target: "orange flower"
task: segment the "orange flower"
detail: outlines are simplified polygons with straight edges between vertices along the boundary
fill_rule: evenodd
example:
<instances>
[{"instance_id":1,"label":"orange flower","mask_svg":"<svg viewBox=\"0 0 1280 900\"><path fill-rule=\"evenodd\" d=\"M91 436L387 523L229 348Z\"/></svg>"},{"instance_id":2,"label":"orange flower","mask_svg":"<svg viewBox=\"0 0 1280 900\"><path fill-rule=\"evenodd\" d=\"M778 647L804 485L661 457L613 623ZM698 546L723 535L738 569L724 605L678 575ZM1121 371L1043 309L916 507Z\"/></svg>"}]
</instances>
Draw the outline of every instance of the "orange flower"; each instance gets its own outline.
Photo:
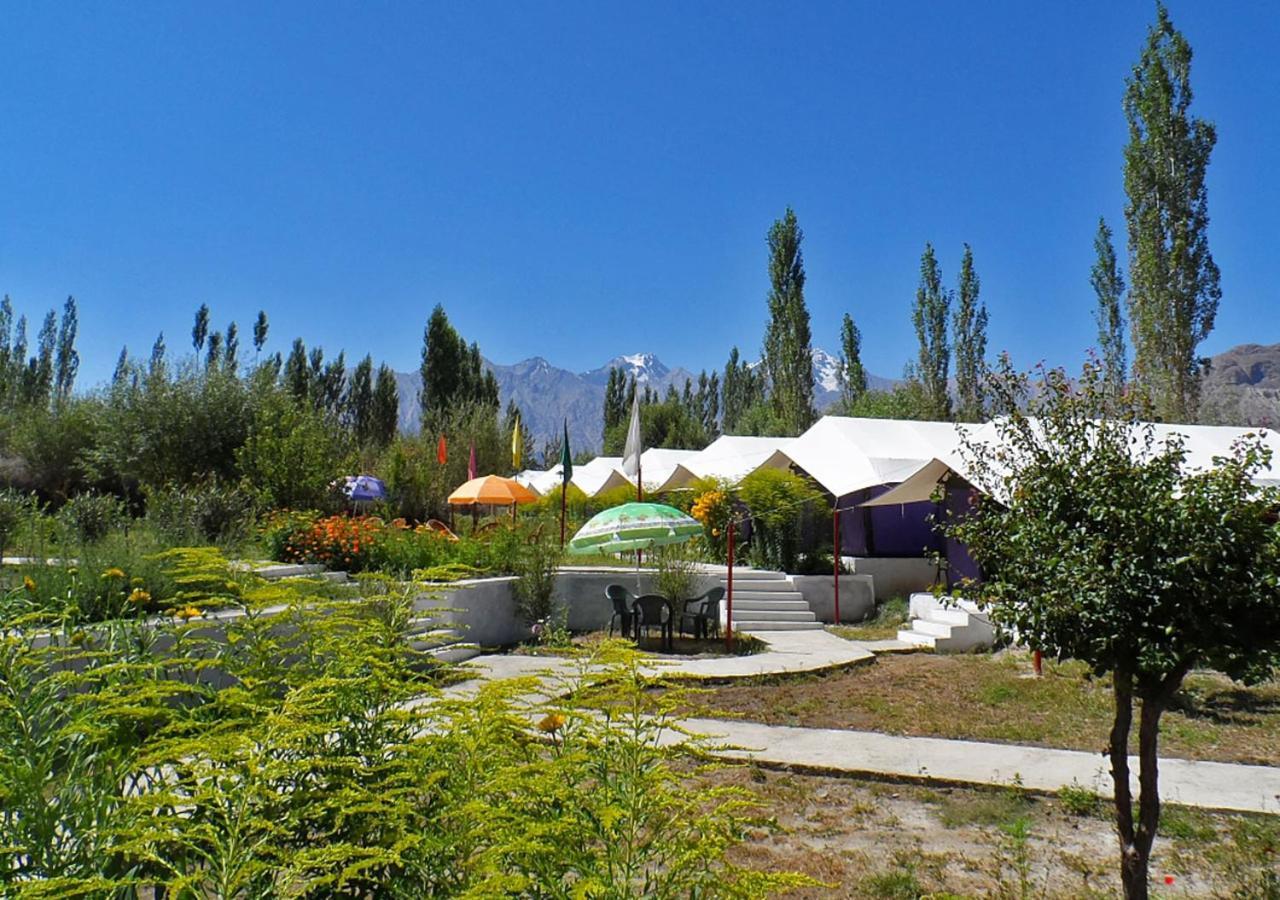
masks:
<instances>
[{"instance_id":1,"label":"orange flower","mask_svg":"<svg viewBox=\"0 0 1280 900\"><path fill-rule=\"evenodd\" d=\"M565 724L566 718L563 714L557 713L549 713L539 722L537 726L539 730L545 733L553 733L561 729Z\"/></svg>"}]
</instances>

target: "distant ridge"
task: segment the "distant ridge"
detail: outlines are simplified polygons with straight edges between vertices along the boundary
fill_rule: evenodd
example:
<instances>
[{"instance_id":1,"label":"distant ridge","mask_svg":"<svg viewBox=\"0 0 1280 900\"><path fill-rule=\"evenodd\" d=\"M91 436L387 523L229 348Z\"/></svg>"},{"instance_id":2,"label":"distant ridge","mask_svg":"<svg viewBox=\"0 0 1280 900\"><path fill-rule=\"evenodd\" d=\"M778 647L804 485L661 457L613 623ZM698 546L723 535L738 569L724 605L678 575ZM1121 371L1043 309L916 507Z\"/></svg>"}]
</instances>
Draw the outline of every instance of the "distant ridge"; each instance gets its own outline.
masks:
<instances>
[{"instance_id":1,"label":"distant ridge","mask_svg":"<svg viewBox=\"0 0 1280 900\"><path fill-rule=\"evenodd\" d=\"M544 442L560 434L563 421L567 419L571 445L575 453L584 450L599 451L602 439L604 390L611 367L621 368L624 374L662 394L671 386L682 392L686 378L696 387L697 374L682 367L669 368L653 353L636 353L616 356L597 368L579 374L557 367L541 357L534 357L509 365L500 365L485 359L484 365L493 372L498 383L500 400L503 408L512 398L521 410L524 423L533 437L536 450L540 453ZM813 350L815 385L815 402L820 411L833 405L839 394L838 360L824 349ZM400 425L402 432L415 433L420 427L419 391L421 382L419 372L396 374L400 397ZM882 389L893 385L894 381L871 375L868 380L871 387Z\"/></svg>"}]
</instances>

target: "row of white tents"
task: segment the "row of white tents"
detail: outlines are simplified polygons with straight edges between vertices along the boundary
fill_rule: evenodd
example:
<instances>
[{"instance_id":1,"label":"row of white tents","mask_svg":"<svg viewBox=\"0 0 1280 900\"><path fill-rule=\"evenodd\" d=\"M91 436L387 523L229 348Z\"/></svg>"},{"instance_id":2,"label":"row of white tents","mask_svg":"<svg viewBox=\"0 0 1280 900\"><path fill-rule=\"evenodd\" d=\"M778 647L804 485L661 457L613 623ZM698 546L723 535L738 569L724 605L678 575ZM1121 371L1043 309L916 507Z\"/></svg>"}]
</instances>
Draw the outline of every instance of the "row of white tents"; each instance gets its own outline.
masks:
<instances>
[{"instance_id":1,"label":"row of white tents","mask_svg":"<svg viewBox=\"0 0 1280 900\"><path fill-rule=\"evenodd\" d=\"M928 498L937 482L951 473L974 483L970 467L961 449L962 438L969 433L971 445L999 440L994 422L982 425L826 416L797 438L722 436L700 451L650 448L641 455L640 474L646 494L660 494L687 487L699 479L714 479L735 485L758 468L799 469L836 499L879 488L900 486L890 494L881 494L875 505L909 503ZM1174 434L1182 435L1191 468L1207 468L1215 457L1226 454L1236 440L1249 433L1258 434L1274 450L1273 480L1280 481L1280 434L1272 430L1198 425L1155 425L1157 441ZM621 457L599 457L573 468L571 482L589 496L636 483L623 473ZM515 479L541 495L561 484L560 465L546 471L530 470L520 472Z\"/></svg>"}]
</instances>

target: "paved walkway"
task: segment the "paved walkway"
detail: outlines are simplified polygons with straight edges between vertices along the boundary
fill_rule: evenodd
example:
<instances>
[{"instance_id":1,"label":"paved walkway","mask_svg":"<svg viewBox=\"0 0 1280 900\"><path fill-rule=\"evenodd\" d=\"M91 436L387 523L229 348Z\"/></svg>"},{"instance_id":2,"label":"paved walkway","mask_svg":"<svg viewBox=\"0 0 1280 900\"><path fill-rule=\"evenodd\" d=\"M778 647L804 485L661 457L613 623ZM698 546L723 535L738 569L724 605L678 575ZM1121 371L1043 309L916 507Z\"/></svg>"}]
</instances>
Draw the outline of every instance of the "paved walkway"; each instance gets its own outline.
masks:
<instances>
[{"instance_id":1,"label":"paved walkway","mask_svg":"<svg viewBox=\"0 0 1280 900\"><path fill-rule=\"evenodd\" d=\"M732 746L721 753L725 758L814 771L985 786L1012 786L1051 793L1073 783L1093 790L1105 797L1112 796L1109 762L1102 754L1007 744L889 735L875 732L774 726L737 720L692 719L683 723L690 729ZM878 652L900 651L897 641L849 642L824 631L760 632L770 649L752 656L691 659L668 657L649 667L654 674L714 680L821 671L869 661ZM1161 760L1161 798L1166 802L1220 810L1280 814L1280 768L1170 759ZM533 676L554 680L577 672L579 664L566 658L508 655L477 656L463 667L475 670L476 678L450 688L447 693L466 696L486 680ZM1136 791L1137 759L1130 761ZM674 743L684 739L673 731L668 738Z\"/></svg>"}]
</instances>

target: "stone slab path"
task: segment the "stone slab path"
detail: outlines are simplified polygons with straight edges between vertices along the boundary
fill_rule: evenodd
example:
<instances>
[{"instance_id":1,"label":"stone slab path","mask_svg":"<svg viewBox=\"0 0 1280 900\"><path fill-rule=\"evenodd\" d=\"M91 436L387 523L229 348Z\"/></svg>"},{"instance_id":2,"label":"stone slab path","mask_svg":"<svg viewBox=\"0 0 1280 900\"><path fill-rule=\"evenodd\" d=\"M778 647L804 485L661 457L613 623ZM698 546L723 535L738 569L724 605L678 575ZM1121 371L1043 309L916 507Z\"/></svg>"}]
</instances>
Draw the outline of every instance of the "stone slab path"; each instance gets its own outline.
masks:
<instances>
[{"instance_id":1,"label":"stone slab path","mask_svg":"<svg viewBox=\"0 0 1280 900\"><path fill-rule=\"evenodd\" d=\"M1050 793L1075 783L1108 798L1113 795L1108 759L1100 754L1018 745L890 735L873 732L776 726L740 721L693 719L683 723L691 730L741 748L724 751L726 758L805 770L984 786L1010 786ZM1280 814L1280 768L1163 758L1160 762L1160 793L1163 802L1220 810ZM1136 798L1138 760L1130 760Z\"/></svg>"},{"instance_id":2,"label":"stone slab path","mask_svg":"<svg viewBox=\"0 0 1280 900\"><path fill-rule=\"evenodd\" d=\"M687 728L732 746L721 753L727 759L805 770L981 786L1008 786L1050 793L1074 783L1109 798L1112 794L1108 761L1102 754L1019 745L890 735L874 732L775 726L737 720L695 719L684 722ZM821 671L869 661L878 652L898 652L897 642L849 642L823 630L759 634L770 645L766 651L751 656L690 659L667 657L649 667L654 674L710 680L745 678ZM1161 797L1166 802L1217 810L1280 814L1280 768L1173 759L1161 759ZM462 667L475 672L475 678L449 688L446 693L465 697L486 680L535 677L551 682L578 672L578 664L565 658L494 654L476 657ZM1130 760L1136 793L1137 759ZM668 738L675 743L683 738L672 732Z\"/></svg>"}]
</instances>

